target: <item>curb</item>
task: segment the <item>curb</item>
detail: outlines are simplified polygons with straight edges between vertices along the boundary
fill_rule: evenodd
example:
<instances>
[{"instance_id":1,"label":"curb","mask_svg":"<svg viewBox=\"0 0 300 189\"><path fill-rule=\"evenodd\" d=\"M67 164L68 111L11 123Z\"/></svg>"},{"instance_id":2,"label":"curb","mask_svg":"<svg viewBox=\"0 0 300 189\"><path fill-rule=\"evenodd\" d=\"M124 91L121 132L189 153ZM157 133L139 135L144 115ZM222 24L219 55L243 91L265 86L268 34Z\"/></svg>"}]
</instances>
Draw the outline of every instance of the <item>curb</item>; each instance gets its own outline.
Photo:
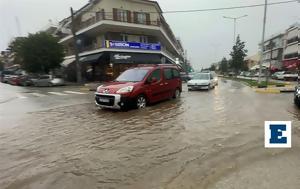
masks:
<instances>
[{"instance_id":1,"label":"curb","mask_svg":"<svg viewBox=\"0 0 300 189\"><path fill-rule=\"evenodd\" d=\"M273 88L253 88L255 92L260 93L268 94L266 93L272 94L287 93L293 93L295 90L292 88L277 89Z\"/></svg>"},{"instance_id":2,"label":"curb","mask_svg":"<svg viewBox=\"0 0 300 189\"><path fill-rule=\"evenodd\" d=\"M269 94L278 94L282 92L278 89L269 89L271 88L267 89L269 88L261 89L255 88L254 91L258 93Z\"/></svg>"}]
</instances>

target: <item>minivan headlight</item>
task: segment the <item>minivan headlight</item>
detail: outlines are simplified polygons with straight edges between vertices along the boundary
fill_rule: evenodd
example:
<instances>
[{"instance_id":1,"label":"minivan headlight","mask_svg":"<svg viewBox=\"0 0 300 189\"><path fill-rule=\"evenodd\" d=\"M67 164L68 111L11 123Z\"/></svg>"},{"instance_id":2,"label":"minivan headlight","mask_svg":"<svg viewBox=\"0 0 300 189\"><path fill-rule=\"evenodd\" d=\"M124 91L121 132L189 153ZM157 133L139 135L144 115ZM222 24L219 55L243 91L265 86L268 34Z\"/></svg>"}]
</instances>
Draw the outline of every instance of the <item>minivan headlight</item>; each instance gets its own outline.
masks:
<instances>
[{"instance_id":1,"label":"minivan headlight","mask_svg":"<svg viewBox=\"0 0 300 189\"><path fill-rule=\"evenodd\" d=\"M134 87L135 86L129 86L122 88L117 91L116 93L120 94L121 93L129 93L133 91Z\"/></svg>"},{"instance_id":2,"label":"minivan headlight","mask_svg":"<svg viewBox=\"0 0 300 189\"><path fill-rule=\"evenodd\" d=\"M100 88L104 87L102 86L104 85L99 85L101 86L98 86L96 91L99 92Z\"/></svg>"}]
</instances>

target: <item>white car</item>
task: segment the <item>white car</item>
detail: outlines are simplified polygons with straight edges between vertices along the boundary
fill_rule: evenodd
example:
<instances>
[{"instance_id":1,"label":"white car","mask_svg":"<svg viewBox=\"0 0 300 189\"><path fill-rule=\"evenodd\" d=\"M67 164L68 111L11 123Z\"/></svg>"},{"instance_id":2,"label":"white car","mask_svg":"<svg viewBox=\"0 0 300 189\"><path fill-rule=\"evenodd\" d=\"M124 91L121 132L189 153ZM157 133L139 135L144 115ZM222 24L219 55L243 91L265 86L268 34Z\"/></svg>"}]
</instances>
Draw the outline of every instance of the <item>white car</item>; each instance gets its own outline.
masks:
<instances>
[{"instance_id":1,"label":"white car","mask_svg":"<svg viewBox=\"0 0 300 189\"><path fill-rule=\"evenodd\" d=\"M284 78L284 73L286 72L282 71L280 72L275 72L272 76L273 79L283 80Z\"/></svg>"},{"instance_id":2,"label":"white car","mask_svg":"<svg viewBox=\"0 0 300 189\"><path fill-rule=\"evenodd\" d=\"M214 88L217 84L218 86L218 80L216 75L210 72L206 73L199 73L195 74L193 78L187 83L188 88L189 92L191 90L197 90L204 89L208 90Z\"/></svg>"},{"instance_id":3,"label":"white car","mask_svg":"<svg viewBox=\"0 0 300 189\"><path fill-rule=\"evenodd\" d=\"M65 84L63 79L61 78L55 77L51 75L42 75L38 77L39 78L31 79L31 80L34 86L38 87L42 87L46 86L50 87L51 86L63 86Z\"/></svg>"},{"instance_id":4,"label":"white car","mask_svg":"<svg viewBox=\"0 0 300 189\"><path fill-rule=\"evenodd\" d=\"M287 71L283 74L283 79L287 81L296 81L298 78L298 74L296 73L291 72Z\"/></svg>"}]
</instances>

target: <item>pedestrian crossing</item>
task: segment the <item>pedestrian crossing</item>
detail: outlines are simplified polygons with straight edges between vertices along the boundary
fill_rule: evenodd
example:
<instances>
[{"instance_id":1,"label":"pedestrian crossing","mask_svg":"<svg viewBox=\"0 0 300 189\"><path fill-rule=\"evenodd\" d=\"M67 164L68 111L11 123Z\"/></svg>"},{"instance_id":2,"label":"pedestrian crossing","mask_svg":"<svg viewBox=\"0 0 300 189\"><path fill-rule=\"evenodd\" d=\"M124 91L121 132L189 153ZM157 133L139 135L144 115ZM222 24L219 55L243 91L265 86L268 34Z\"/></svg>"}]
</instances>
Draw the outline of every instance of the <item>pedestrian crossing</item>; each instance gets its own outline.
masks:
<instances>
[{"instance_id":1,"label":"pedestrian crossing","mask_svg":"<svg viewBox=\"0 0 300 189\"><path fill-rule=\"evenodd\" d=\"M48 93L53 95L64 96L69 95L64 93L58 92L48 92Z\"/></svg>"},{"instance_id":2,"label":"pedestrian crossing","mask_svg":"<svg viewBox=\"0 0 300 189\"><path fill-rule=\"evenodd\" d=\"M45 93L35 92L19 93L16 94L16 98L21 99L34 98L38 98L52 96L62 96L60 97L71 95L84 95L89 93L87 93L76 91L67 91L57 92L51 91L49 92L43 92ZM1 96L0 98L1 100Z\"/></svg>"}]
</instances>

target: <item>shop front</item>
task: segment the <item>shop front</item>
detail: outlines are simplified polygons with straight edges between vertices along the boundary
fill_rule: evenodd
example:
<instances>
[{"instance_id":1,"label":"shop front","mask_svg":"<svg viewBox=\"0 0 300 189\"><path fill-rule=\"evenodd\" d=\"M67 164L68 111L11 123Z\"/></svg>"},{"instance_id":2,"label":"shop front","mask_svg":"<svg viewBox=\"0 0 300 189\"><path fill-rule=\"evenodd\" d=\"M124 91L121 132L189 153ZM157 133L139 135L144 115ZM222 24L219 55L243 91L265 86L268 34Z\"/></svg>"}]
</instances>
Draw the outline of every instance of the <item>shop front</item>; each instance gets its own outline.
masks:
<instances>
[{"instance_id":1,"label":"shop front","mask_svg":"<svg viewBox=\"0 0 300 189\"><path fill-rule=\"evenodd\" d=\"M296 59L291 59L293 60L284 60L283 62L283 66L285 70L287 70L294 71L299 70L300 66L300 60Z\"/></svg>"},{"instance_id":2,"label":"shop front","mask_svg":"<svg viewBox=\"0 0 300 189\"><path fill-rule=\"evenodd\" d=\"M110 52L110 62L113 68L113 74L114 78L116 77L122 72L129 68L139 66L137 65L157 64L165 63L165 64L169 63L171 64L172 62L166 59L167 58L160 54L153 54L135 53L115 52Z\"/></svg>"}]
</instances>

